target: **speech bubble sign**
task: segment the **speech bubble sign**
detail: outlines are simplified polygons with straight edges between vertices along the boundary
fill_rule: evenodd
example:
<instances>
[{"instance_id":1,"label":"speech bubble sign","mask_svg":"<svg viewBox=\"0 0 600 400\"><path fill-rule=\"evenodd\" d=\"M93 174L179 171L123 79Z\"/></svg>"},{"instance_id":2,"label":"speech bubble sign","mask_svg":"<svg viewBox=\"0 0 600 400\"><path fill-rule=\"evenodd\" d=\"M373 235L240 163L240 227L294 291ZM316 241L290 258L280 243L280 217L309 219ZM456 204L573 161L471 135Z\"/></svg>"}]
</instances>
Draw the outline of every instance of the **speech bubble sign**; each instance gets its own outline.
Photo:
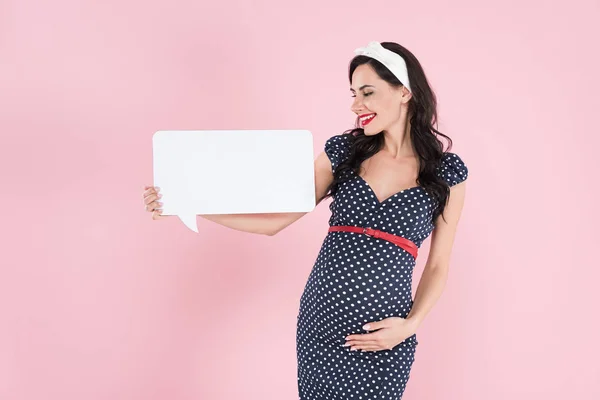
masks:
<instances>
[{"instance_id":1,"label":"speech bubble sign","mask_svg":"<svg viewBox=\"0 0 600 400\"><path fill-rule=\"evenodd\" d=\"M196 216L200 214L277 213L292 212L310 212L316 207L315 196L313 138L309 130L163 130L153 133L153 152L154 186L160 187L163 215L177 215L188 228L198 233Z\"/></svg>"}]
</instances>

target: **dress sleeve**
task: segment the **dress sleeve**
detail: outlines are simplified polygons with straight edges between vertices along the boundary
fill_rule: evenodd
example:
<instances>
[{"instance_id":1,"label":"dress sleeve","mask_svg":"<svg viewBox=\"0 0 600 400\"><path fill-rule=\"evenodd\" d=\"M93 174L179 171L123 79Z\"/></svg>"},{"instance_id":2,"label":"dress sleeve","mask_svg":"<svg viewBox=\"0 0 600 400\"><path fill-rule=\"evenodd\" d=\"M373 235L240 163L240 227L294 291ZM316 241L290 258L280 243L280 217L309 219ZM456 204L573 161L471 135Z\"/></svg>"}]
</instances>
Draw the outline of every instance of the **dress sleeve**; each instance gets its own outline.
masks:
<instances>
[{"instance_id":1,"label":"dress sleeve","mask_svg":"<svg viewBox=\"0 0 600 400\"><path fill-rule=\"evenodd\" d=\"M453 186L457 184L466 180L468 176L468 169L466 165L463 161L458 155L454 153L446 152L443 156L441 165L439 169L438 175L447 182L449 186Z\"/></svg>"},{"instance_id":2,"label":"dress sleeve","mask_svg":"<svg viewBox=\"0 0 600 400\"><path fill-rule=\"evenodd\" d=\"M332 166L332 169L334 172L338 165L342 162L349 156L350 142L349 134L340 134L332 137L327 140L324 147L324 150L331 162Z\"/></svg>"}]
</instances>

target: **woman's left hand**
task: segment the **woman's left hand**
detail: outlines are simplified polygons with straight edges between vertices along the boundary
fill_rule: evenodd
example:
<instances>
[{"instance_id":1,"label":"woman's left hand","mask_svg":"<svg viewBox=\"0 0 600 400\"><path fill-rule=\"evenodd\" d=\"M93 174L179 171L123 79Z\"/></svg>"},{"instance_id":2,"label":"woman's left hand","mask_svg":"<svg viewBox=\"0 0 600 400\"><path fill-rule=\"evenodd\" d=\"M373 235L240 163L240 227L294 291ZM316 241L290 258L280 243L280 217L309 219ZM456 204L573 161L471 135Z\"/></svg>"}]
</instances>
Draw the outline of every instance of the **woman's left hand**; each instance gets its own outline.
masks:
<instances>
[{"instance_id":1,"label":"woman's left hand","mask_svg":"<svg viewBox=\"0 0 600 400\"><path fill-rule=\"evenodd\" d=\"M416 332L416 327L414 322L409 319L398 317L391 317L375 322L371 322L363 326L363 329L370 331L377 331L366 334L357 334L349 335L345 338L347 343L342 346L352 346L351 350L373 351L390 350L397 345Z\"/></svg>"}]
</instances>

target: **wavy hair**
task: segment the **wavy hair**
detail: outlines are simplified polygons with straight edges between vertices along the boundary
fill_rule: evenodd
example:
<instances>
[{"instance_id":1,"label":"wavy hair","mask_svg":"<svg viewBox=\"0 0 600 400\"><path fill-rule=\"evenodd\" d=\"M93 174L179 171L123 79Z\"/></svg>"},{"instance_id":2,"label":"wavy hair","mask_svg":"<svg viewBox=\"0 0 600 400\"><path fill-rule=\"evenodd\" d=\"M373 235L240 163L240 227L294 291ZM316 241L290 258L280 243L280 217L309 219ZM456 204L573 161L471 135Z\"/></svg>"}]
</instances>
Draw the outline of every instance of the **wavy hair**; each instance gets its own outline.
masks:
<instances>
[{"instance_id":1,"label":"wavy hair","mask_svg":"<svg viewBox=\"0 0 600 400\"><path fill-rule=\"evenodd\" d=\"M381 42L383 47L400 55L405 60L412 91L412 96L408 103L408 109L411 126L410 133L414 150L420 160L420 167L417 182L433 199L435 204L432 216L434 222L443 212L448 200L450 191L448 183L438 175L437 171L441 164L444 152L442 142L438 139L438 135L447 139L449 143L448 151L452 148L452 140L434 127L437 123L437 99L427 80L424 70L418 60L409 50L394 42ZM355 128L345 131L343 135L349 135L350 148L348 157L340 163L334 172L334 179L328 190L325 198L334 196L342 182L351 178L351 171L358 175L362 162L377 153L384 146L384 136L380 134L366 136L357 116L355 123ZM380 62L367 56L359 55L353 58L349 65L349 80L352 84L352 74L359 65L368 64L373 68L379 77L394 87L403 86L396 76L392 73Z\"/></svg>"}]
</instances>

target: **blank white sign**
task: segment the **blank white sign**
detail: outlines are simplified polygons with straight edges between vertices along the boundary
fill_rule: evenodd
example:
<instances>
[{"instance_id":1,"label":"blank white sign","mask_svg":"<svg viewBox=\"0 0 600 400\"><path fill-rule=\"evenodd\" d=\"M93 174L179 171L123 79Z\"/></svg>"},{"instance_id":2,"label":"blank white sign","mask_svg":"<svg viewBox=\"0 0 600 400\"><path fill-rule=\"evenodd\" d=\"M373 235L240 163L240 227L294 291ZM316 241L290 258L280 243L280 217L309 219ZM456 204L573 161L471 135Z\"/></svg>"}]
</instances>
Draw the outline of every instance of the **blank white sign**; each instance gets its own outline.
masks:
<instances>
[{"instance_id":1,"label":"blank white sign","mask_svg":"<svg viewBox=\"0 0 600 400\"><path fill-rule=\"evenodd\" d=\"M315 206L313 138L309 130L235 130L167 131L156 131L153 137L154 186L160 187L163 215L178 215L186 226L198 233L195 215L202 214L276 213L289 212L311 212Z\"/></svg>"}]
</instances>

